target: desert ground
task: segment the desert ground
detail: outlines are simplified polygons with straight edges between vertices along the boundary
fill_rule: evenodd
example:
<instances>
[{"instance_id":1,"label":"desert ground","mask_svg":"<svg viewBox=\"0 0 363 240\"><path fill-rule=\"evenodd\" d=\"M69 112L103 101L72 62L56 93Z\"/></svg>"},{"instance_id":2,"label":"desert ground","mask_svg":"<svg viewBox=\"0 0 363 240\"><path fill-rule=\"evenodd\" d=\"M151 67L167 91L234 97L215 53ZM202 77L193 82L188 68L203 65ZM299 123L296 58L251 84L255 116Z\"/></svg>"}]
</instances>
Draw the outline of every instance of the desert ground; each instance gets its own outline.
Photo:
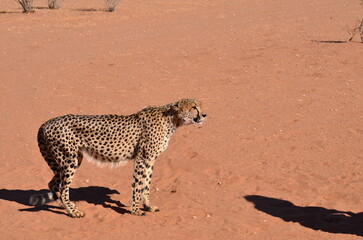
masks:
<instances>
[{"instance_id":1,"label":"desert ground","mask_svg":"<svg viewBox=\"0 0 363 240\"><path fill-rule=\"evenodd\" d=\"M349 43L349 30L363 14L363 7L358 0L305 0L248 1L244 0L123 0L114 13L106 12L103 0L65 0L60 10L49 10L45 0L38 0L35 13L23 14L19 4L12 0L1 0L0 5L0 211L0 239L169 239L184 240L229 239L350 240L363 238L363 144L363 47L358 36ZM72 184L71 197L87 215L81 219L71 219L55 202L36 208L27 204L31 195L45 192L52 173L39 152L36 137L39 126L48 119L65 114L132 114L149 105L164 105L183 98L200 99L208 116L204 124L182 127L173 135L168 148L156 161L153 177L151 199L162 211L141 217L131 215L129 203L131 189L132 161L124 167L112 169L98 167L86 162L78 169Z\"/></svg>"}]
</instances>

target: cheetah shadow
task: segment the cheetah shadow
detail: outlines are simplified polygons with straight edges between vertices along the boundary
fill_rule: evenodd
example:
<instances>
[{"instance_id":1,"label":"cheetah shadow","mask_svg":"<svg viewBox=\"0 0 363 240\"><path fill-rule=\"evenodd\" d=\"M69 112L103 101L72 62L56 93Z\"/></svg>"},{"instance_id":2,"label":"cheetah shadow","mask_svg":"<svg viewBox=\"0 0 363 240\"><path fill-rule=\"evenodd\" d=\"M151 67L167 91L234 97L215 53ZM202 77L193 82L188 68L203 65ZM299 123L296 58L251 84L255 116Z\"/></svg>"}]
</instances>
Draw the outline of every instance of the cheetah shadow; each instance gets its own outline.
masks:
<instances>
[{"instance_id":1,"label":"cheetah shadow","mask_svg":"<svg viewBox=\"0 0 363 240\"><path fill-rule=\"evenodd\" d=\"M120 214L130 213L131 212L125 209L126 206L119 201L113 200L110 195L115 194L119 194L118 190L113 190L105 187L94 186L84 187L75 189L71 188L70 191L71 201L85 201L88 203L96 205L100 205L105 208L109 208L115 211ZM66 215L66 212L61 207L47 204L40 206L33 206L29 204L29 200L32 195L39 194L44 194L50 191L43 189L38 191L36 190L16 190L0 189L0 199L18 203L25 206L31 206L28 208L22 208L18 211L34 212L41 211L49 211L58 214L62 214Z\"/></svg>"},{"instance_id":2,"label":"cheetah shadow","mask_svg":"<svg viewBox=\"0 0 363 240\"><path fill-rule=\"evenodd\" d=\"M280 218L287 222L296 222L305 227L330 233L351 234L359 236L363 236L363 212L357 213L334 210L335 209L328 209L321 207L299 207L288 201L256 195L250 195L243 197L248 201L254 204L254 207L258 210L268 214L272 216Z\"/></svg>"}]
</instances>

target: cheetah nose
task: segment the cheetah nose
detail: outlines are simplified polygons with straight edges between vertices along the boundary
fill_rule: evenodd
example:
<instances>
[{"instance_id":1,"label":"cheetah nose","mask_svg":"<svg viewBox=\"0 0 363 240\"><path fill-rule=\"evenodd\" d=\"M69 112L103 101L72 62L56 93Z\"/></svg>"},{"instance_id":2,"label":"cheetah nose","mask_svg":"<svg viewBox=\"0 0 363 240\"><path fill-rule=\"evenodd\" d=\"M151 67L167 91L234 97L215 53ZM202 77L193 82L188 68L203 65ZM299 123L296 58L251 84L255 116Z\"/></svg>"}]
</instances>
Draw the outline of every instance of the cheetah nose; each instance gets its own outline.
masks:
<instances>
[{"instance_id":1,"label":"cheetah nose","mask_svg":"<svg viewBox=\"0 0 363 240\"><path fill-rule=\"evenodd\" d=\"M202 116L204 119L207 115L208 114L202 114Z\"/></svg>"}]
</instances>

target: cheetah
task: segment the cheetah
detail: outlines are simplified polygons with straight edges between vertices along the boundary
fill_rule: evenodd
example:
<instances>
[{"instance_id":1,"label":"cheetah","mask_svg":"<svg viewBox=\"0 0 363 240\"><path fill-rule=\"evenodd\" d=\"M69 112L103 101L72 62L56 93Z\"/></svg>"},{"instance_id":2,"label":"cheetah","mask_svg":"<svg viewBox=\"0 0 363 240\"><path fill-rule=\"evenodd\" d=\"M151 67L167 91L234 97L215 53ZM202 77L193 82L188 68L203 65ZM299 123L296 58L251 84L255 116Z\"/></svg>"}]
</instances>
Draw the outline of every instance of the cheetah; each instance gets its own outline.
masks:
<instances>
[{"instance_id":1,"label":"cheetah","mask_svg":"<svg viewBox=\"0 0 363 240\"><path fill-rule=\"evenodd\" d=\"M110 164L116 166L121 165L133 159L134 165L132 187L132 195L130 201L132 215L146 215L140 208L140 204L143 204L143 210L151 212L159 212L159 208L150 204L150 187L154 163L158 156L167 149L170 138L178 127L191 124L201 124L207 115L202 112L202 105L200 101L191 99L183 99L176 102L162 106L154 107L148 107L135 114L126 116L116 115L67 115L54 118L47 121L38 130L38 145L42 155L54 174L48 185L50 192L43 194L30 196L30 204L36 206L55 201L67 211L68 215L74 218L80 218L86 215L78 209L75 203L70 201L69 194L69 189L77 168L81 165L83 158L103 164Z\"/></svg>"}]
</instances>

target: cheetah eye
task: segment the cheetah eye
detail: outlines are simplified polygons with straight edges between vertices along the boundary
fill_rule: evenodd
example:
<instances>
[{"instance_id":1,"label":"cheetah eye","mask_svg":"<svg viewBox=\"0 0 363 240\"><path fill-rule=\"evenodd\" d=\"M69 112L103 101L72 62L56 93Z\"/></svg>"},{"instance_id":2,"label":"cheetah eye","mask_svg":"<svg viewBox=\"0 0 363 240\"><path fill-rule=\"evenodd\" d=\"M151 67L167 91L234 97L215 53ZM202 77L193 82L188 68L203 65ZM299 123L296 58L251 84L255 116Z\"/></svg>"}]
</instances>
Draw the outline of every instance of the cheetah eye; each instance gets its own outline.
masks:
<instances>
[{"instance_id":1,"label":"cheetah eye","mask_svg":"<svg viewBox=\"0 0 363 240\"><path fill-rule=\"evenodd\" d=\"M194 107L193 105L192 110L196 111L197 114L199 114L199 111L197 107L195 105Z\"/></svg>"}]
</instances>

